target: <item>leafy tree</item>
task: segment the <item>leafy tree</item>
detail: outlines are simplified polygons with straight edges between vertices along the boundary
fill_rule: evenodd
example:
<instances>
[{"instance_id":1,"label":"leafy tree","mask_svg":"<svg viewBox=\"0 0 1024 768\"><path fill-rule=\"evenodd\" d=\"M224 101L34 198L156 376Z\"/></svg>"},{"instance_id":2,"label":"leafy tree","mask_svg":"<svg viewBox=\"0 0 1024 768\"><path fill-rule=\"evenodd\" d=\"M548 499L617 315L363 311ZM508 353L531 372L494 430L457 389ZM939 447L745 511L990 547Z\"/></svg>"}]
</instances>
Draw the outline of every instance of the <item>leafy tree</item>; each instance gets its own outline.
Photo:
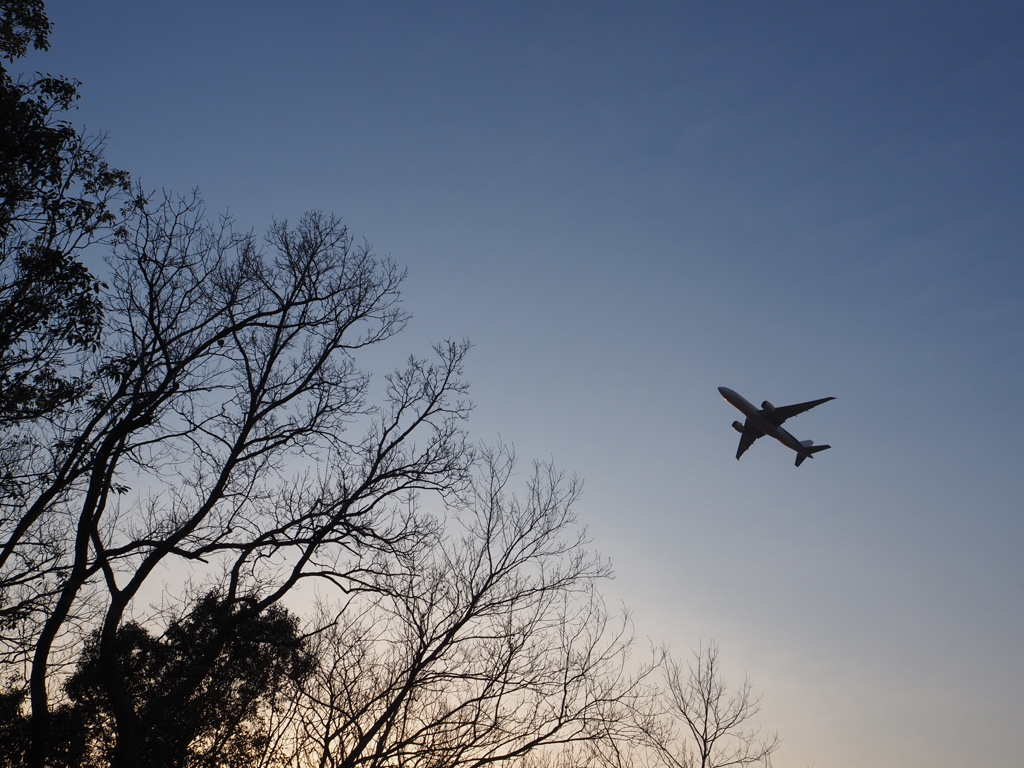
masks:
<instances>
[{"instance_id":1,"label":"leafy tree","mask_svg":"<svg viewBox=\"0 0 1024 768\"><path fill-rule=\"evenodd\" d=\"M133 621L119 628L115 642L117 673L126 677L123 689L134 717L130 728L118 731L104 679L108 673L96 634L85 646L75 670L63 684L68 700L53 712L46 763L57 766L104 766L119 762L160 766L198 766L249 765L267 750L269 712L280 706L286 690L303 682L312 667L296 617L276 605L255 615L211 592L203 596L187 615L173 619L160 637ZM12 765L21 764L27 749L27 719L20 705L25 692L14 690L0 698L6 729L0 731L0 745Z\"/></svg>"},{"instance_id":2,"label":"leafy tree","mask_svg":"<svg viewBox=\"0 0 1024 768\"><path fill-rule=\"evenodd\" d=\"M160 638L133 621L119 628L114 642L118 674L126 676L124 692L130 700L134 723L116 734L109 732L115 720L103 678L108 674L97 637L87 646L65 688L88 738L83 752L91 750L98 765L118 761L119 755L131 755L132 762L154 766L204 766L248 764L266 748L266 709L277 706L286 688L303 682L311 667L295 617L276 605L253 615L242 604L227 602L214 592L204 596L187 616L173 620Z\"/></svg>"},{"instance_id":3,"label":"leafy tree","mask_svg":"<svg viewBox=\"0 0 1024 768\"><path fill-rule=\"evenodd\" d=\"M29 724L23 709L28 691L23 687L13 685L0 690L0 765L4 768L23 765L29 744Z\"/></svg>"},{"instance_id":4,"label":"leafy tree","mask_svg":"<svg viewBox=\"0 0 1024 768\"><path fill-rule=\"evenodd\" d=\"M7 66L30 48L47 49L50 25L40 0L4 0L0 5L0 426L45 414L83 395L87 382L62 374L64 356L91 348L100 338L102 311L99 283L80 260L84 248L111 235L117 222L117 199L128 191L128 174L111 168L103 159L103 139L80 134L64 117L78 98L78 82L66 78L38 75L30 80L14 80Z\"/></svg>"},{"instance_id":5,"label":"leafy tree","mask_svg":"<svg viewBox=\"0 0 1024 768\"><path fill-rule=\"evenodd\" d=\"M0 56L8 60L24 56L30 46L37 49L46 49L48 45L48 36L51 26L45 13L43 0L5 0L0 6Z\"/></svg>"}]
</instances>

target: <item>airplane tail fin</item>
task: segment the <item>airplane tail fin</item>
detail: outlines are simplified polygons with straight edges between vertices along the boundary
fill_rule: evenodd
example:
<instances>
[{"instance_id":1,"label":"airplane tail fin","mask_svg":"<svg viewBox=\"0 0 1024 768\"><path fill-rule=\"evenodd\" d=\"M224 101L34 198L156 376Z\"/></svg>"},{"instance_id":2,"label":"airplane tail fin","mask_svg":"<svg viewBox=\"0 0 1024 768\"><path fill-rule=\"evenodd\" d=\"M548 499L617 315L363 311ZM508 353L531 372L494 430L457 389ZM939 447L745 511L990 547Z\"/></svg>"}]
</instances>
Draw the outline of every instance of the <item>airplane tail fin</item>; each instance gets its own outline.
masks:
<instances>
[{"instance_id":1,"label":"airplane tail fin","mask_svg":"<svg viewBox=\"0 0 1024 768\"><path fill-rule=\"evenodd\" d=\"M813 454L830 448L830 445L813 446L813 441L809 440L803 440L805 441L800 441L802 446L806 449L806 453L798 453L795 463L795 466L799 467L808 456L812 456Z\"/></svg>"}]
</instances>

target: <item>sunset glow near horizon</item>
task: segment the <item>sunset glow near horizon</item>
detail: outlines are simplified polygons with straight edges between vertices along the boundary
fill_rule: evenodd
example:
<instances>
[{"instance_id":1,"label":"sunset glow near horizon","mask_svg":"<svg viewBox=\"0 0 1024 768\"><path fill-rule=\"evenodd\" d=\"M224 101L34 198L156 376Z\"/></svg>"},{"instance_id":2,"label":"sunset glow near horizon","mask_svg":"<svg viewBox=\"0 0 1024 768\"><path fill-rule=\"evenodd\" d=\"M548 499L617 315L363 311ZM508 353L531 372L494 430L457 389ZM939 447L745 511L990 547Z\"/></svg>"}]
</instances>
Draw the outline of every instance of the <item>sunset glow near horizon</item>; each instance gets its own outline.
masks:
<instances>
[{"instance_id":1,"label":"sunset glow near horizon","mask_svg":"<svg viewBox=\"0 0 1024 768\"><path fill-rule=\"evenodd\" d=\"M54 28L50 51L29 56L22 66L83 81L75 123L108 134L107 158L150 189L201 190L210 211L229 211L246 230L317 208L342 216L354 235L409 269L404 305L414 316L408 329L372 355L377 375L440 339L469 337L473 439L513 443L521 459L544 458L586 480L578 515L616 572L604 595L631 608L638 637L669 644L679 656L714 638L732 683L748 674L763 700L758 722L783 738L776 766L943 768L1015 764L1024 748L1019 722L1024 673L1024 508L1020 488L1024 399L1024 6L1015 2L717 3L245 2L61 2L46 4ZM719 385L780 406L834 395L837 399L785 423L794 436L833 446L796 469L792 450L761 439L738 462L732 421L742 417L716 392Z\"/></svg>"}]
</instances>

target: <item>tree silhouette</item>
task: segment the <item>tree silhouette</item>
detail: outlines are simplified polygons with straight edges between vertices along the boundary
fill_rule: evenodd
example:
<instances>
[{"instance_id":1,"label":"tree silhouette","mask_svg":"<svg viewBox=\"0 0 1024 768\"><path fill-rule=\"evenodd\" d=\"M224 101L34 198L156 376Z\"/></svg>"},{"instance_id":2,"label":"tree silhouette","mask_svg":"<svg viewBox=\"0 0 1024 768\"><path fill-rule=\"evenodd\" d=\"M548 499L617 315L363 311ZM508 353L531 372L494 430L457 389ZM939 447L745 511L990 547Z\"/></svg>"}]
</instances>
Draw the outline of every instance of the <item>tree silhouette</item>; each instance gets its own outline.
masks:
<instances>
[{"instance_id":1,"label":"tree silhouette","mask_svg":"<svg viewBox=\"0 0 1024 768\"><path fill-rule=\"evenodd\" d=\"M521 499L507 488L515 463L511 451L486 451L482 471L465 503L450 509L449 527L417 551L396 570L378 571L335 613L329 613L311 648L318 663L306 684L291 691L297 696L290 718L282 724L283 737L292 740L290 764L346 768L397 765L413 768L477 768L495 763L515 763L533 756L623 734L652 668L630 669L628 620L608 615L596 591L596 581L607 574L607 566L585 550L581 531L574 531L573 505L580 487L545 465L536 465Z\"/></svg>"},{"instance_id":2,"label":"tree silhouette","mask_svg":"<svg viewBox=\"0 0 1024 768\"><path fill-rule=\"evenodd\" d=\"M277 603L299 583L317 578L343 584L365 568L360 558L397 555L423 535L428 519L404 514L403 497L419 490L449 491L463 482L472 457L459 424L468 412L458 376L468 344L438 344L434 361L411 358L405 367L386 377L380 405L369 404L370 378L355 363L360 350L386 340L403 328L407 318L397 305L403 272L353 241L338 220L312 213L294 227L278 222L267 233L268 257L254 238L208 220L195 198L137 206L130 234L116 250L106 302L104 347L83 363L81 377L93 381L90 396L76 406L20 423L11 436L18 450L8 453L8 508L0 557L0 584L20 611L8 613L7 658L28 660L35 765L40 765L49 724L51 684L87 626L98 626L107 697L119 734L129 728L134 718L115 646L119 628L130 621L133 599L168 562L215 565L224 575L223 599L254 615Z\"/></svg>"},{"instance_id":3,"label":"tree silhouette","mask_svg":"<svg viewBox=\"0 0 1024 768\"><path fill-rule=\"evenodd\" d=\"M87 383L62 371L65 356L92 348L100 337L102 313L99 282L78 258L86 246L112 236L117 222L117 202L128 190L128 174L110 168L103 158L103 138L82 135L64 117L78 99L78 82L50 75L15 81L5 65L24 55L29 47L47 49L50 24L39 0L7 0L0 4L0 429L18 420L36 418L84 395Z\"/></svg>"},{"instance_id":4,"label":"tree silhouette","mask_svg":"<svg viewBox=\"0 0 1024 768\"><path fill-rule=\"evenodd\" d=\"M189 614L172 622L161 637L155 637L136 622L122 626L116 634L117 673L126 676L125 692L130 699L135 721L129 729L120 729L115 740L109 730L113 716L104 679L107 674L97 640L88 645L65 689L89 735L88 749L98 753L98 763L164 766L246 764L265 749L267 709L277 706L285 688L300 684L310 672L310 660L304 649L296 618L275 605L256 615L248 614L240 604L227 602L215 593L206 594Z\"/></svg>"},{"instance_id":5,"label":"tree silhouette","mask_svg":"<svg viewBox=\"0 0 1024 768\"><path fill-rule=\"evenodd\" d=\"M669 702L668 716L672 725L655 741L662 758L671 768L726 768L734 766L762 765L770 768L772 754L779 745L778 735L772 734L762 737L759 730L749 722L760 710L760 697L753 697L751 681L747 678L735 691L730 691L720 671L718 645L713 642L697 650L691 663L686 668L669 659L666 669L666 685Z\"/></svg>"},{"instance_id":6,"label":"tree silhouette","mask_svg":"<svg viewBox=\"0 0 1024 768\"><path fill-rule=\"evenodd\" d=\"M286 688L301 684L312 668L296 617L276 605L257 615L248 614L237 604L228 603L215 593L204 594L187 615L173 619L159 637L137 623L127 623L118 630L115 642L117 673L126 677L122 690L129 702L133 721L130 728L118 730L105 679L109 673L96 635L85 646L73 673L63 684L68 700L52 713L46 760L48 765L72 766L126 764L161 766L249 765L266 751L268 712L281 705ZM28 722L19 705L24 693L12 692L0 700L9 730L0 733L0 744L14 765L26 755Z\"/></svg>"}]
</instances>

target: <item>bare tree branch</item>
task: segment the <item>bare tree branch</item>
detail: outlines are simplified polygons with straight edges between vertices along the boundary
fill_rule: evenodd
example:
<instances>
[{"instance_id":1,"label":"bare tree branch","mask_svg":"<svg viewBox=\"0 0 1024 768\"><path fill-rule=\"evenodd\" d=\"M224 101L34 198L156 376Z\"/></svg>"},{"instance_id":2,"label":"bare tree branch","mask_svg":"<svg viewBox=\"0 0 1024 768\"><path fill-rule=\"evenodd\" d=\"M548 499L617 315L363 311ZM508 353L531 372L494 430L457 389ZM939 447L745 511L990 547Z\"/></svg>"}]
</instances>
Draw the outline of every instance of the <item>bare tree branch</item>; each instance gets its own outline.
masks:
<instances>
[{"instance_id":1,"label":"bare tree branch","mask_svg":"<svg viewBox=\"0 0 1024 768\"><path fill-rule=\"evenodd\" d=\"M628 619L609 616L595 591L596 582L607 573L607 565L586 551L582 530L574 532L573 506L580 485L544 465L536 465L522 500L507 491L515 457L506 449L484 452L483 475L453 508L447 535L442 529L406 557L367 570L363 586L334 613L324 613L324 630L315 636L316 673L303 687L290 728L292 764L353 768L385 765L455 767L521 762L540 751L586 743L621 730L651 668L630 675L628 660L631 643Z\"/></svg>"},{"instance_id":2,"label":"bare tree branch","mask_svg":"<svg viewBox=\"0 0 1024 768\"><path fill-rule=\"evenodd\" d=\"M655 743L663 761L673 768L729 768L733 766L761 765L770 768L772 755L779 746L779 737L773 733L761 736L760 729L751 725L751 721L760 711L760 697L754 697L751 681L747 677L735 691L730 691L721 673L718 657L720 648L711 641L706 647L700 647L686 668L668 658L665 672L668 700L668 715L671 725L658 734Z\"/></svg>"}]
</instances>

